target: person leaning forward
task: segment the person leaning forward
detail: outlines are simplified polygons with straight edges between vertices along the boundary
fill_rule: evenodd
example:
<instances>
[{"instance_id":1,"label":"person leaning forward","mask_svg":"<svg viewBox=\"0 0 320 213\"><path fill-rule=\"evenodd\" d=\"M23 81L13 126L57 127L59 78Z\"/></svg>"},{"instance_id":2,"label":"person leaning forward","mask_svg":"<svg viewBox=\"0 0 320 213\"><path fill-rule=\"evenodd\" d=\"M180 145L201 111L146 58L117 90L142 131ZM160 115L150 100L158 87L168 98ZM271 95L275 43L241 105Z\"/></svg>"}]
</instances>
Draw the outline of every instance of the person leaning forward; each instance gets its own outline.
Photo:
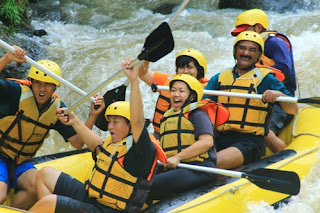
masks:
<instances>
[{"instance_id":1,"label":"person leaning forward","mask_svg":"<svg viewBox=\"0 0 320 213\"><path fill-rule=\"evenodd\" d=\"M31 67L28 73L28 80L14 79L9 80L3 79L0 80L0 169L0 201L1 205L6 199L8 190L12 186L16 191L20 190L11 202L11 206L18 208L27 210L33 205L36 200L35 180L38 170L28 160L33 157L42 145L44 141L49 135L49 129L56 129L71 145L77 149L81 149L83 145L82 141L78 136L72 127L62 124L58 119L56 115L57 110L65 105L54 92L60 83L35 67ZM8 52L4 56L0 58L0 72L12 61L22 63L26 60L25 56L26 52L18 46L14 46L15 53ZM42 60L37 62L57 75L61 76L61 70L58 64L52 61L46 60ZM100 113L92 107L91 112L86 124L92 129L95 118ZM98 97L94 103L98 105L103 104L103 97Z\"/></svg>"},{"instance_id":2,"label":"person leaning forward","mask_svg":"<svg viewBox=\"0 0 320 213\"><path fill-rule=\"evenodd\" d=\"M75 212L113 212L117 210L128 212L140 212L143 208L144 203L149 191L158 158L164 163L166 158L160 147L156 144L151 142L148 132L144 125L143 103L139 87L138 69L137 64L131 68L128 67L132 59L122 63L125 75L130 79L131 85L130 103L126 101L119 101L111 104L106 110L105 115L108 122L108 130L110 134L104 141L89 129L75 116L73 112L65 116L62 111L58 114L60 121L68 125L72 125L84 142L93 153L94 159L96 163L93 169L90 177L85 184L66 174L58 170L48 167L41 169L37 177L36 183L39 200L30 211L35 212L49 212L61 213L66 212L70 213Z\"/></svg>"},{"instance_id":3,"label":"person leaning forward","mask_svg":"<svg viewBox=\"0 0 320 213\"><path fill-rule=\"evenodd\" d=\"M264 49L264 43L263 39L258 33L251 31L244 31L239 34L236 39L234 44L233 53L236 63L234 67L213 76L209 82L205 89L212 90L217 90L246 93L249 94L262 94L262 100L220 96L211 96L205 95L204 98L210 98L222 104L227 107L230 113L229 121L217 127L219 135L215 141L217 152L217 168L229 169L236 168L242 165L259 160L265 153L265 145L264 136L268 134L268 130L272 105L276 98L280 96L291 96L291 94L281 82L271 74L271 70L266 68L258 68L254 65L259 61ZM297 113L298 109L297 103L279 102L280 106L286 113L293 114Z\"/></svg>"},{"instance_id":4,"label":"person leaning forward","mask_svg":"<svg viewBox=\"0 0 320 213\"><path fill-rule=\"evenodd\" d=\"M207 85L208 79L204 78L207 70L207 62L205 57L198 51L190 48L182 51L176 56L175 64L176 70L176 74L183 74L188 74L198 79L204 87ZM175 75L175 74L167 74L153 71L149 70L149 61L145 61L140 67L139 74L140 79L150 86L153 84L168 86L170 81ZM169 101L170 93L167 91L159 91L159 96L157 101L153 119L154 135L158 140L160 137L160 122L162 118L164 113L170 108L170 99Z\"/></svg>"},{"instance_id":5,"label":"person leaning forward","mask_svg":"<svg viewBox=\"0 0 320 213\"><path fill-rule=\"evenodd\" d=\"M287 36L276 31L268 30L269 24L267 16L265 12L259 9L251 9L241 13L236 19L235 26L236 28L230 33L234 36L236 36L243 31L254 31L260 34L263 38L265 42L264 52L260 60L256 65L258 67L266 67L271 68L276 77L283 82L286 87L293 96L297 87L296 82L296 75L294 65L292 46L290 41ZM277 137L282 129L293 119L293 116L284 112L277 102L274 107L269 133L265 138L266 143L272 152L278 152L282 150L286 147L286 143Z\"/></svg>"}]
</instances>

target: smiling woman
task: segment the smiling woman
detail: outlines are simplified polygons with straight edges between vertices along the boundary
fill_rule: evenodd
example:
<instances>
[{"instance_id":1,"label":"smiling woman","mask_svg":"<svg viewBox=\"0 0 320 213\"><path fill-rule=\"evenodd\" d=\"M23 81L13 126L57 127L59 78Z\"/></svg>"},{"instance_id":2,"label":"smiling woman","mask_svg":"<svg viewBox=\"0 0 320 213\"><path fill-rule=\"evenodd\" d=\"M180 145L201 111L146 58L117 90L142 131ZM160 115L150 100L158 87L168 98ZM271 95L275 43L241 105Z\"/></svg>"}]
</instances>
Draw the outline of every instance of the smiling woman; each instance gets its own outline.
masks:
<instances>
[{"instance_id":1,"label":"smiling woman","mask_svg":"<svg viewBox=\"0 0 320 213\"><path fill-rule=\"evenodd\" d=\"M170 100L173 107L165 113L160 126L160 143L167 156L167 163L160 168L151 187L149 199L149 204L154 200L163 199L204 184L209 182L215 180L215 175L202 172L197 172L186 169L176 169L177 165L181 162L215 168L215 155L213 151L213 124L208 115L201 108L207 104L201 101L203 93L203 88L200 82L195 78L187 74L179 74L174 76L170 83ZM180 182L174 181L176 178Z\"/></svg>"}]
</instances>

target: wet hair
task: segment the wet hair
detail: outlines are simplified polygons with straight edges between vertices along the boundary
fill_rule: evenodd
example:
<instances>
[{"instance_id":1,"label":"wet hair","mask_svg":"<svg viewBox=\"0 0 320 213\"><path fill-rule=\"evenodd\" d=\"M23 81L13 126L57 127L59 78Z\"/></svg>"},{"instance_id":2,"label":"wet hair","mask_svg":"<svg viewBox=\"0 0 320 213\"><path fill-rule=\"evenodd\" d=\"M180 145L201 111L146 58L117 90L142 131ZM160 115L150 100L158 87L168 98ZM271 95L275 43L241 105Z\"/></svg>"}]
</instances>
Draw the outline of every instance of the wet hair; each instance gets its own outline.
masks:
<instances>
[{"instance_id":1,"label":"wet hair","mask_svg":"<svg viewBox=\"0 0 320 213\"><path fill-rule=\"evenodd\" d=\"M189 56L182 55L176 58L176 64L175 62L176 68L176 74L179 67L184 67L190 63L192 61L193 61L195 66L196 66L197 70L197 77L196 77L198 80L202 78L204 78L204 70L202 66L200 66L198 62L194 58Z\"/></svg>"}]
</instances>

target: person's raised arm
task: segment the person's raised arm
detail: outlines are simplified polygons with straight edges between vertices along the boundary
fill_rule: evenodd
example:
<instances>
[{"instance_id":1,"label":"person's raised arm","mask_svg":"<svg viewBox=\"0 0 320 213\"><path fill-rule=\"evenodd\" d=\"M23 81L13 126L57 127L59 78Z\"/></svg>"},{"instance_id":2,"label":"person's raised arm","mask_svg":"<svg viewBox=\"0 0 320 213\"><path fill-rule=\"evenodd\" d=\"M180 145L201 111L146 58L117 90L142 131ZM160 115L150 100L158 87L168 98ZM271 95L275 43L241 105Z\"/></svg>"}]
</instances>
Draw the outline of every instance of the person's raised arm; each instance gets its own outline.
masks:
<instances>
[{"instance_id":1,"label":"person's raised arm","mask_svg":"<svg viewBox=\"0 0 320 213\"><path fill-rule=\"evenodd\" d=\"M131 68L129 68L129 64L134 59L131 59L126 61L122 61L123 70L125 74L130 80L131 85L130 100L130 116L131 130L134 141L137 142L139 139L144 127L144 120L145 122L144 116L142 98L139 86L138 70L138 66L136 65Z\"/></svg>"},{"instance_id":2,"label":"person's raised arm","mask_svg":"<svg viewBox=\"0 0 320 213\"><path fill-rule=\"evenodd\" d=\"M100 113L102 113L105 107L105 103L104 98L103 96L96 96L94 102L91 103L91 111L85 124L89 129L92 129ZM95 108L95 106L100 106L97 108Z\"/></svg>"},{"instance_id":3,"label":"person's raised arm","mask_svg":"<svg viewBox=\"0 0 320 213\"><path fill-rule=\"evenodd\" d=\"M154 74L154 72L150 70L149 71L149 66L150 62L148 61L143 61L143 62L139 68L139 78L143 81L150 86L151 86Z\"/></svg>"},{"instance_id":4,"label":"person's raised arm","mask_svg":"<svg viewBox=\"0 0 320 213\"><path fill-rule=\"evenodd\" d=\"M8 52L0 58L0 72L5 68L7 64L8 64L12 61L19 62L17 63L21 63L25 62L26 58L25 59L26 52L21 47L17 46L13 45L15 46L13 46L15 50L14 54L9 51L10 52Z\"/></svg>"},{"instance_id":5,"label":"person's raised arm","mask_svg":"<svg viewBox=\"0 0 320 213\"><path fill-rule=\"evenodd\" d=\"M91 103L91 111L85 124L91 131L99 114L102 113L103 109L105 108L105 104L103 96L97 96L95 99L95 101ZM68 139L68 140L74 148L78 149L78 150L82 148L84 144L83 140L82 140L78 134L77 134L69 138ZM99 105L99 108L95 109L94 106L95 105Z\"/></svg>"},{"instance_id":6,"label":"person's raised arm","mask_svg":"<svg viewBox=\"0 0 320 213\"><path fill-rule=\"evenodd\" d=\"M95 102L92 104L100 104L101 100L103 101L98 109L91 108L91 112L87 121L85 125L72 111L68 115L64 115L63 112L67 108L61 108L57 111L57 115L59 119L62 123L66 125L70 125L74 128L77 133L77 134L67 139L71 143L71 145L77 149L81 149L83 147L83 143L87 145L89 149L93 151L98 145L102 144L103 140L91 130L95 121L96 117L96 115L104 109L104 103L103 98L101 99L101 97L97 97Z\"/></svg>"}]
</instances>

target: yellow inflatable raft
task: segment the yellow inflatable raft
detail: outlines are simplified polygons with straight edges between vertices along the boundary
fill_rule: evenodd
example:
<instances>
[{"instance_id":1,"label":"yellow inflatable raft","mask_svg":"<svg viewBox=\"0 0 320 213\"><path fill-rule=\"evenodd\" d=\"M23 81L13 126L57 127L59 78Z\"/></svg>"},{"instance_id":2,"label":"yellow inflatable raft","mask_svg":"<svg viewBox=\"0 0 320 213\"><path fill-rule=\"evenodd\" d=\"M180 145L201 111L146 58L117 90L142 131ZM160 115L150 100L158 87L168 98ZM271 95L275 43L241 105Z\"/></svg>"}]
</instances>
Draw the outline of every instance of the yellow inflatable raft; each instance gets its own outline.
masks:
<instances>
[{"instance_id":1,"label":"yellow inflatable raft","mask_svg":"<svg viewBox=\"0 0 320 213\"><path fill-rule=\"evenodd\" d=\"M199 212L203 213L208 212L213 212L217 213L222 212L248 212L247 204L254 201L259 202L263 200L276 208L282 202L286 202L290 195L264 189L259 187L245 178L238 178L222 177L217 181L206 185L200 188L191 190L188 192L180 194L173 198L163 200L146 209L145 212ZM279 137L287 143L288 147L279 153L272 155L270 151L267 152L267 156L263 159L257 162L245 166L241 171L248 171L260 168L268 168L277 170L292 171L298 174L301 181L303 177L308 175L310 169L318 160L318 153L320 138L320 108L307 107L301 109L290 124L281 133ZM90 152L80 153L76 153L69 152L68 156L52 160L47 161L44 159L49 157L43 157L37 158L46 161L41 163L35 165L39 169L45 166L50 166L63 171L75 177L83 182L86 180L89 170L93 167L93 162ZM0 206L0 212L23 212L4 206Z\"/></svg>"}]
</instances>

